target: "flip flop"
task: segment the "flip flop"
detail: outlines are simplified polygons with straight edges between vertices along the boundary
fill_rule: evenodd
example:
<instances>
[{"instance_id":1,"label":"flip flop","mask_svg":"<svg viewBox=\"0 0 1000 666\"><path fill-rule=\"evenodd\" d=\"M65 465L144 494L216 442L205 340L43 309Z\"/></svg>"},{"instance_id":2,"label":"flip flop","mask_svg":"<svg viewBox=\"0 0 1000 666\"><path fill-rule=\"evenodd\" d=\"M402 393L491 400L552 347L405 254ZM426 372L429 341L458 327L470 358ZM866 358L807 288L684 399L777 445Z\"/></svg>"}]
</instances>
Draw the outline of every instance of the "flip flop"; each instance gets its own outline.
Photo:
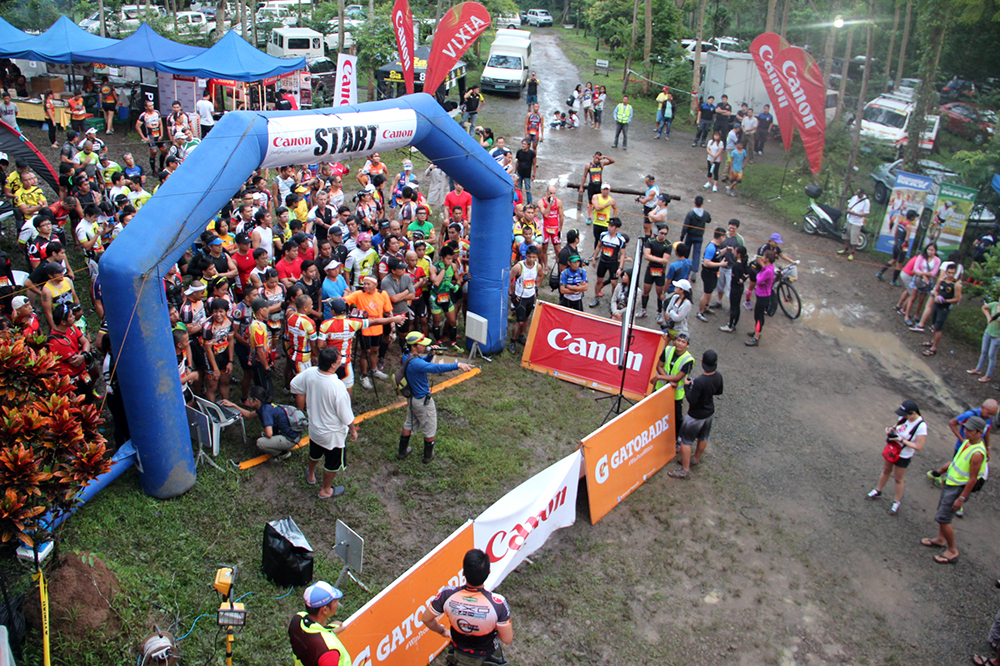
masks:
<instances>
[{"instance_id":1,"label":"flip flop","mask_svg":"<svg viewBox=\"0 0 1000 666\"><path fill-rule=\"evenodd\" d=\"M957 555L952 558L947 558L939 555L934 556L934 561L939 564L955 564L960 556Z\"/></svg>"},{"instance_id":2,"label":"flip flop","mask_svg":"<svg viewBox=\"0 0 1000 666\"><path fill-rule=\"evenodd\" d=\"M972 661L977 666L998 666L996 659L994 658L985 657L980 655L974 655Z\"/></svg>"},{"instance_id":3,"label":"flip flop","mask_svg":"<svg viewBox=\"0 0 1000 666\"><path fill-rule=\"evenodd\" d=\"M979 378L977 381L980 383L987 383L991 381L991 377L984 377L986 376Z\"/></svg>"},{"instance_id":4,"label":"flip flop","mask_svg":"<svg viewBox=\"0 0 1000 666\"><path fill-rule=\"evenodd\" d=\"M314 473L312 480L310 480L308 466L305 473L305 479L307 484L310 485L316 485L317 481L317 480Z\"/></svg>"},{"instance_id":5,"label":"flip flop","mask_svg":"<svg viewBox=\"0 0 1000 666\"><path fill-rule=\"evenodd\" d=\"M931 547L946 547L946 545L939 544L935 543L929 538L923 538L920 542L922 546Z\"/></svg>"},{"instance_id":6,"label":"flip flop","mask_svg":"<svg viewBox=\"0 0 1000 666\"><path fill-rule=\"evenodd\" d=\"M972 375L980 375L983 373L977 369L970 369L972 370L967 370L967 374Z\"/></svg>"},{"instance_id":7,"label":"flip flop","mask_svg":"<svg viewBox=\"0 0 1000 666\"><path fill-rule=\"evenodd\" d=\"M345 486L336 486L331 489L331 495L325 495L321 493L323 492L318 493L318 499L331 499L339 496L344 494L345 490Z\"/></svg>"},{"instance_id":8,"label":"flip flop","mask_svg":"<svg viewBox=\"0 0 1000 666\"><path fill-rule=\"evenodd\" d=\"M921 343L921 346L926 347L931 347L933 346L933 342L927 341L929 342L925 342Z\"/></svg>"},{"instance_id":9,"label":"flip flop","mask_svg":"<svg viewBox=\"0 0 1000 666\"><path fill-rule=\"evenodd\" d=\"M936 355L937 351L938 350L932 349L928 349L923 352L923 356L929 357L932 356Z\"/></svg>"}]
</instances>

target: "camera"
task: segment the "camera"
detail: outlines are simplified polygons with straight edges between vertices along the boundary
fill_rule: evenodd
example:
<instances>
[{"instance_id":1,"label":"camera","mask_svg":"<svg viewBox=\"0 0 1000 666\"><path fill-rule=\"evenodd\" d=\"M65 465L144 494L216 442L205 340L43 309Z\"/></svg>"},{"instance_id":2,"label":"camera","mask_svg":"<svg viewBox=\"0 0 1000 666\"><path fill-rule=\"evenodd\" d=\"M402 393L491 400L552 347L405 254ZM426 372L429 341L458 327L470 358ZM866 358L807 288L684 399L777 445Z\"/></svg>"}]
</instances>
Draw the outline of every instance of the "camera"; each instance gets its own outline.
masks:
<instances>
[{"instance_id":1,"label":"camera","mask_svg":"<svg viewBox=\"0 0 1000 666\"><path fill-rule=\"evenodd\" d=\"M96 360L96 357L94 353L90 351L84 351L80 353L83 358L84 364L85 367L89 368L93 366Z\"/></svg>"}]
</instances>

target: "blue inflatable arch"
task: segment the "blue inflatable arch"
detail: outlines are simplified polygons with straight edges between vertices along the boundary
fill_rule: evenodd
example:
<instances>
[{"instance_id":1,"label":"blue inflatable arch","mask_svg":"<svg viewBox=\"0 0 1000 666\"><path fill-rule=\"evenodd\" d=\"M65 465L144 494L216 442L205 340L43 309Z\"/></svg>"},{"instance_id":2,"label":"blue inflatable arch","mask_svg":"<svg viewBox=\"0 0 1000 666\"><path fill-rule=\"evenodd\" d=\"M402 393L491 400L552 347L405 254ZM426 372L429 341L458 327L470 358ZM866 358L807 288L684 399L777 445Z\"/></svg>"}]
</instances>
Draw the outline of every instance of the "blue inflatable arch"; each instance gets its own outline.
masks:
<instances>
[{"instance_id":1,"label":"blue inflatable arch","mask_svg":"<svg viewBox=\"0 0 1000 666\"><path fill-rule=\"evenodd\" d=\"M332 161L413 145L469 191L473 199L471 223L469 310L489 320L489 336L483 351L497 352L505 345L513 183L494 160L427 94L422 93L398 99L328 109L288 112L235 112L226 114L209 135L137 215L100 260L101 282L109 331L118 360L117 370L144 492L161 499L178 496L194 485L196 473L185 408L181 395L162 278L257 167Z\"/></svg>"}]
</instances>

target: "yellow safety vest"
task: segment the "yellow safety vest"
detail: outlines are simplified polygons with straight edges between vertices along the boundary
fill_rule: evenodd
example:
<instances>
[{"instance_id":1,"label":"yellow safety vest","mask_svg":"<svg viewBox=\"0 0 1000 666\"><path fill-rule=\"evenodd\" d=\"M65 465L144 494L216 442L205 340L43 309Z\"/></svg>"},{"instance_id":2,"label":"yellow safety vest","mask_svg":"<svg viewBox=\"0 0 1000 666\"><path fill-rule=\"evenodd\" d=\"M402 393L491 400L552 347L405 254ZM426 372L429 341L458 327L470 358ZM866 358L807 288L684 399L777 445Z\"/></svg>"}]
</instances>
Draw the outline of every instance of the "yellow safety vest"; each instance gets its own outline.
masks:
<instances>
[{"instance_id":1,"label":"yellow safety vest","mask_svg":"<svg viewBox=\"0 0 1000 666\"><path fill-rule=\"evenodd\" d=\"M694 358L687 350L675 359L672 358L677 348L671 345L666 352L666 358L663 366L668 375L675 375L679 373L684 365L689 361L693 363ZM683 400L686 394L685 386L683 382L678 382L678 386L675 389L675 401ZM667 384L659 380L655 386L657 390Z\"/></svg>"},{"instance_id":2,"label":"yellow safety vest","mask_svg":"<svg viewBox=\"0 0 1000 666\"><path fill-rule=\"evenodd\" d=\"M966 439L948 467L945 474L945 484L953 486L963 486L967 484L970 478L971 457L977 452L982 453L983 461L978 474L978 478L984 478L986 471L986 460L987 452L982 441L976 444L972 444Z\"/></svg>"},{"instance_id":3,"label":"yellow safety vest","mask_svg":"<svg viewBox=\"0 0 1000 666\"><path fill-rule=\"evenodd\" d=\"M627 123L630 121L632 113L631 112L632 108L631 105L625 105L619 104L615 110L615 118L616 122Z\"/></svg>"},{"instance_id":4,"label":"yellow safety vest","mask_svg":"<svg viewBox=\"0 0 1000 666\"><path fill-rule=\"evenodd\" d=\"M327 647L332 650L337 650L339 654L338 666L352 666L352 661L346 649L340 641L332 628L326 627L314 622L307 624L302 624L300 619L301 628L304 633L321 635ZM303 666L302 662L293 654L294 666ZM306 617L307 613L303 611L296 614L302 618Z\"/></svg>"}]
</instances>

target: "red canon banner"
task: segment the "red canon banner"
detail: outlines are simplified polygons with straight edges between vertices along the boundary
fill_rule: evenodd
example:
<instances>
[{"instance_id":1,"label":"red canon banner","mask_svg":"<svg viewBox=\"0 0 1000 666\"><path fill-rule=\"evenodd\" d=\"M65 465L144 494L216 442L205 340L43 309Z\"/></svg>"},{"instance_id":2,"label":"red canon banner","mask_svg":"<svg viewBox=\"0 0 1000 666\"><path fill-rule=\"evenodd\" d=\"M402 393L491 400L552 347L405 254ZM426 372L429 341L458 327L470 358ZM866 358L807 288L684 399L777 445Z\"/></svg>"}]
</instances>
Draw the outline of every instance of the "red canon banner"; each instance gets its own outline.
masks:
<instances>
[{"instance_id":1,"label":"red canon banner","mask_svg":"<svg viewBox=\"0 0 1000 666\"><path fill-rule=\"evenodd\" d=\"M825 140L825 112L826 90L820 69L813 58L801 48L787 46L776 34L766 33L754 40L751 46L752 53L772 97L776 114L783 101L787 101L791 118L800 132L812 172L817 173L821 170ZM787 148L791 143L782 126L783 139ZM775 78L781 87L780 102L775 84ZM783 124L783 118L778 116L779 125Z\"/></svg>"},{"instance_id":2,"label":"red canon banner","mask_svg":"<svg viewBox=\"0 0 1000 666\"><path fill-rule=\"evenodd\" d=\"M763 33L753 40L750 51L767 90L771 103L773 112L781 133L784 147L786 151L790 148L794 135L794 129L792 115L791 100L775 66L774 59L776 55L789 46L777 33Z\"/></svg>"},{"instance_id":3,"label":"red canon banner","mask_svg":"<svg viewBox=\"0 0 1000 666\"><path fill-rule=\"evenodd\" d=\"M621 323L544 302L537 302L522 360L522 366L607 393L617 394L622 381L622 374L618 367L620 348ZM638 400L650 393L652 388L650 381L655 372L655 366L662 349L663 342L661 334L648 329L633 327L633 339L627 356L623 396Z\"/></svg>"},{"instance_id":4,"label":"red canon banner","mask_svg":"<svg viewBox=\"0 0 1000 666\"><path fill-rule=\"evenodd\" d=\"M448 73L477 38L490 26L491 18L485 7L475 2L464 2L450 9L441 19L433 37L433 43L426 70L423 91L433 95L444 80Z\"/></svg>"},{"instance_id":5,"label":"red canon banner","mask_svg":"<svg viewBox=\"0 0 1000 666\"><path fill-rule=\"evenodd\" d=\"M398 51L407 93L414 94L414 28L412 14L408 0L395 0L391 14L393 30L396 36Z\"/></svg>"}]
</instances>

